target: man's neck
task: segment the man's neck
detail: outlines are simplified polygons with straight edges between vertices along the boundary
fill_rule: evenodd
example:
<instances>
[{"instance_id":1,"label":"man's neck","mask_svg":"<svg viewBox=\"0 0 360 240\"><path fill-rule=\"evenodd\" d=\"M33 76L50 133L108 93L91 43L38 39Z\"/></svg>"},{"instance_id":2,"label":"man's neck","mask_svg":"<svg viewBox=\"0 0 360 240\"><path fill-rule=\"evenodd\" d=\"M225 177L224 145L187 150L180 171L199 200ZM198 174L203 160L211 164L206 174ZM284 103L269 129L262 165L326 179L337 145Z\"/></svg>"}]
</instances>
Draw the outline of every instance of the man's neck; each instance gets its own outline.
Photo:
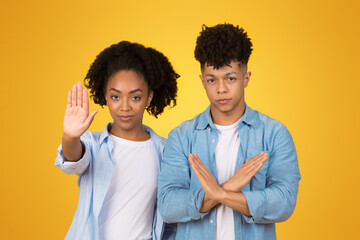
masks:
<instances>
[{"instance_id":1,"label":"man's neck","mask_svg":"<svg viewBox=\"0 0 360 240\"><path fill-rule=\"evenodd\" d=\"M246 107L244 103L236 109L230 112L222 112L212 106L210 106L210 112L212 119L213 123L218 125L225 126L230 125L236 122L237 121L244 115Z\"/></svg>"}]
</instances>

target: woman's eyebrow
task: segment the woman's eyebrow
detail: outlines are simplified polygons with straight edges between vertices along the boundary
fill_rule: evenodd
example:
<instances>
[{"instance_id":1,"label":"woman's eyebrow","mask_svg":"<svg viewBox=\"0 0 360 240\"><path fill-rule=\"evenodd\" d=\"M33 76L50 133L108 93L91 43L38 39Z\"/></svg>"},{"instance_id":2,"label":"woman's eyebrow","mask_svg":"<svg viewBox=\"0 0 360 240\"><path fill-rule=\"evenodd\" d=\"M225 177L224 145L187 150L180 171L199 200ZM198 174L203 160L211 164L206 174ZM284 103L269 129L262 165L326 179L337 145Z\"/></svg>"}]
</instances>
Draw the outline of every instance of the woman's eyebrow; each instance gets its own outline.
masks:
<instances>
[{"instance_id":1,"label":"woman's eyebrow","mask_svg":"<svg viewBox=\"0 0 360 240\"><path fill-rule=\"evenodd\" d=\"M129 93L133 93L138 92L138 91L143 92L142 90L138 88L139 89L135 89L129 92ZM113 90L114 91L120 93L121 93L121 91L117 89L113 88L109 88L111 89L109 91Z\"/></svg>"}]
</instances>

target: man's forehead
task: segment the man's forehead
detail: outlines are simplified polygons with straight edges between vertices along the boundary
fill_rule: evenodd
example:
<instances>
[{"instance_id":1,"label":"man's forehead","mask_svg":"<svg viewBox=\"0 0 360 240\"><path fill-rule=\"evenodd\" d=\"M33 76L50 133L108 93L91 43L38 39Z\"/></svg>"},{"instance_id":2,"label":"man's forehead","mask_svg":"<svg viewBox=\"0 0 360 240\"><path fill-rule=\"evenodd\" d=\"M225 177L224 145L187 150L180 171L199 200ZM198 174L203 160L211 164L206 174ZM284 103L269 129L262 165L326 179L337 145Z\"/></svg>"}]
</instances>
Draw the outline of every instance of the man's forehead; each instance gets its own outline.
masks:
<instances>
[{"instance_id":1,"label":"man's forehead","mask_svg":"<svg viewBox=\"0 0 360 240\"><path fill-rule=\"evenodd\" d=\"M241 72L243 65L245 65L240 62L234 62L234 61L232 62L224 65L218 68L213 67L215 66L205 64L205 65L201 70L203 74L221 73L225 74L232 73L236 74L240 71Z\"/></svg>"}]
</instances>

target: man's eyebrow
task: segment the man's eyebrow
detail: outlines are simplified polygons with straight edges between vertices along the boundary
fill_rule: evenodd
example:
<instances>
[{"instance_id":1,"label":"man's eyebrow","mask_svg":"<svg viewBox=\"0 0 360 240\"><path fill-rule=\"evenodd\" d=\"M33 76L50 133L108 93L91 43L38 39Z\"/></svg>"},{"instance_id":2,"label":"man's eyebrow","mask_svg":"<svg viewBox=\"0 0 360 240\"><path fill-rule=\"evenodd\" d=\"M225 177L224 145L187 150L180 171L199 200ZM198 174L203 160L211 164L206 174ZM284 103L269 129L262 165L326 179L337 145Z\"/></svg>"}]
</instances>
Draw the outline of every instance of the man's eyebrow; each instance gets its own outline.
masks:
<instances>
[{"instance_id":1,"label":"man's eyebrow","mask_svg":"<svg viewBox=\"0 0 360 240\"><path fill-rule=\"evenodd\" d=\"M213 77L216 75L212 74L207 74L204 76Z\"/></svg>"},{"instance_id":2,"label":"man's eyebrow","mask_svg":"<svg viewBox=\"0 0 360 240\"><path fill-rule=\"evenodd\" d=\"M235 72L229 72L225 74L227 76L233 74L237 75L237 73ZM213 74L206 74L205 77L215 77L215 75Z\"/></svg>"},{"instance_id":3,"label":"man's eyebrow","mask_svg":"<svg viewBox=\"0 0 360 240\"><path fill-rule=\"evenodd\" d=\"M233 74L237 75L237 73L235 72L229 72L225 74L227 76Z\"/></svg>"},{"instance_id":4,"label":"man's eyebrow","mask_svg":"<svg viewBox=\"0 0 360 240\"><path fill-rule=\"evenodd\" d=\"M135 89L129 92L130 93L134 93L139 91L140 92L144 92L140 89ZM120 93L121 93L121 91L117 89L113 88L109 88L111 89L109 91L113 90L114 91Z\"/></svg>"}]
</instances>

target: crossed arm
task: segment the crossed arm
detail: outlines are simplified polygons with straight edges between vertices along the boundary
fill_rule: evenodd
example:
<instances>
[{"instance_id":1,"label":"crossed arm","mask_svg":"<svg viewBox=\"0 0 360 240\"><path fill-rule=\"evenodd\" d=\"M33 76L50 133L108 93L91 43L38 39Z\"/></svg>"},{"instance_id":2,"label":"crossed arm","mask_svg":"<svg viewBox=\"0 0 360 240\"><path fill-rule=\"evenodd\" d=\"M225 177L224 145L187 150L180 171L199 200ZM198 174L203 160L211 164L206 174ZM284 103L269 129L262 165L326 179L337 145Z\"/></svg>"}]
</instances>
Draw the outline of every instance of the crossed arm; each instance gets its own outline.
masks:
<instances>
[{"instance_id":1,"label":"crossed arm","mask_svg":"<svg viewBox=\"0 0 360 240\"><path fill-rule=\"evenodd\" d=\"M250 160L248 158L246 161L235 173L229 180L220 186L214 177L195 153L189 154L188 159L192 168L199 180L205 193L200 212L207 212L218 204L221 203L227 206L248 216L251 216L244 193L239 192L261 168L268 157L268 153L261 152Z\"/></svg>"}]
</instances>

